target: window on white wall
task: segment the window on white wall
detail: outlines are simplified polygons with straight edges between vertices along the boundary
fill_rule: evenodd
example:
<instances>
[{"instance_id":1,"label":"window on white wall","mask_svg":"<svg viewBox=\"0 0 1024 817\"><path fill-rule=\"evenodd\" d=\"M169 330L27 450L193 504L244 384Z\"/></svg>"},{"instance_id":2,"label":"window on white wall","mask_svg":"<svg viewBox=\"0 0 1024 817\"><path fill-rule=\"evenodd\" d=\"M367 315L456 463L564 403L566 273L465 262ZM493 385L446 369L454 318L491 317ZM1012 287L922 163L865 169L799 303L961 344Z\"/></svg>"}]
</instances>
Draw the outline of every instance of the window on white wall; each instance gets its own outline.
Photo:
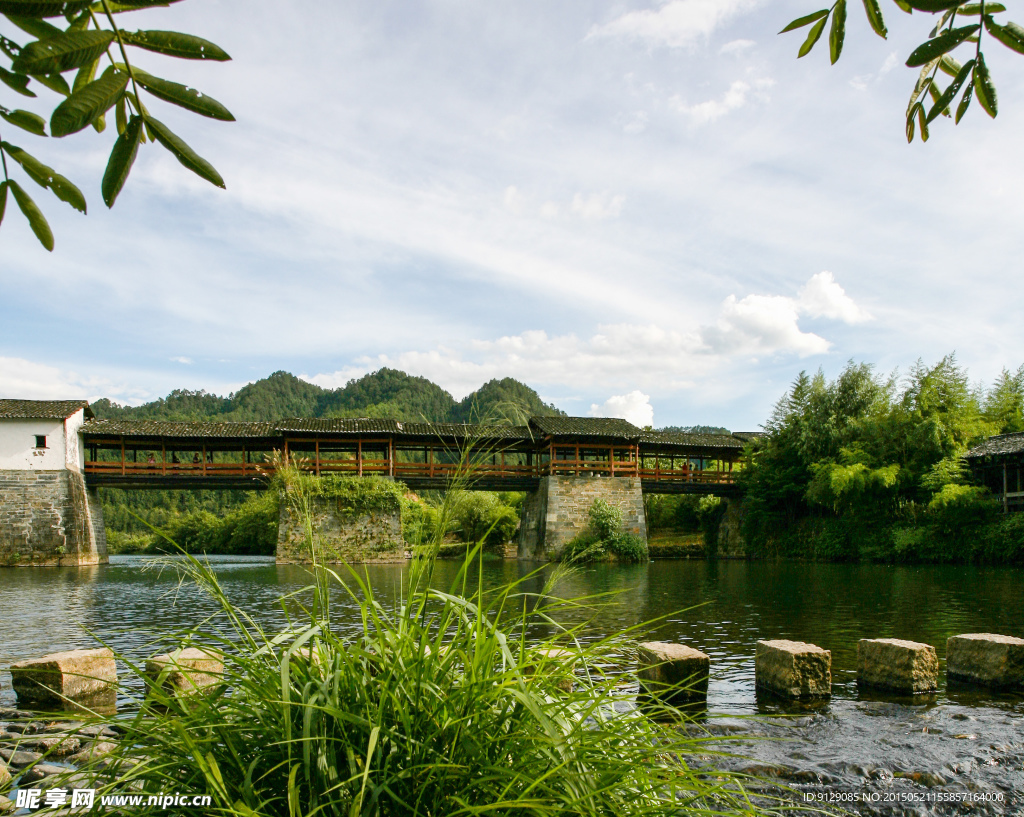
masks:
<instances>
[{"instance_id":1,"label":"window on white wall","mask_svg":"<svg viewBox=\"0 0 1024 817\"><path fill-rule=\"evenodd\" d=\"M47 439L45 435L35 435L35 448L39 449L43 449L47 448Z\"/></svg>"}]
</instances>

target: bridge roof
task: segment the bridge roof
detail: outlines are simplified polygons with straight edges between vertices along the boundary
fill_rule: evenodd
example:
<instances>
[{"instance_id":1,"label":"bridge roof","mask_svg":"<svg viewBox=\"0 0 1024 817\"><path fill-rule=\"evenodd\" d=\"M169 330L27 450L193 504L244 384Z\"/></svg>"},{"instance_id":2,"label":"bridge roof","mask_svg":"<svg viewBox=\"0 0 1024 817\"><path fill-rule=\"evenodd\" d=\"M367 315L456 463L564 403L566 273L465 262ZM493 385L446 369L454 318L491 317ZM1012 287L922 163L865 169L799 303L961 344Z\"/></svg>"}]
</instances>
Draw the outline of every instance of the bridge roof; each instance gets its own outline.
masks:
<instances>
[{"instance_id":1,"label":"bridge roof","mask_svg":"<svg viewBox=\"0 0 1024 817\"><path fill-rule=\"evenodd\" d=\"M17 399L0 399L0 419L46 419L63 420L73 415L79 410L84 409L86 418L93 416L87 400L50 401L41 401Z\"/></svg>"},{"instance_id":2,"label":"bridge roof","mask_svg":"<svg viewBox=\"0 0 1024 817\"><path fill-rule=\"evenodd\" d=\"M548 416L530 417L530 426L546 436L603 437L635 441L641 437L641 429L625 420L614 418L595 418Z\"/></svg>"},{"instance_id":3,"label":"bridge roof","mask_svg":"<svg viewBox=\"0 0 1024 817\"><path fill-rule=\"evenodd\" d=\"M263 422L174 422L158 420L130 421L107 419L92 419L83 426L83 433L90 436L173 438L198 440L204 438L233 438L237 439L279 437L273 423Z\"/></svg>"},{"instance_id":4,"label":"bridge roof","mask_svg":"<svg viewBox=\"0 0 1024 817\"><path fill-rule=\"evenodd\" d=\"M968 451L963 457L969 459L975 459L990 456L1004 456L1024 454L1024 432L1015 432L991 437L984 443Z\"/></svg>"},{"instance_id":5,"label":"bridge roof","mask_svg":"<svg viewBox=\"0 0 1024 817\"><path fill-rule=\"evenodd\" d=\"M693 448L713 448L742 449L744 445L742 440L732 435L679 432L670 432L644 431L640 438L642 442L661 447L686 449Z\"/></svg>"}]
</instances>

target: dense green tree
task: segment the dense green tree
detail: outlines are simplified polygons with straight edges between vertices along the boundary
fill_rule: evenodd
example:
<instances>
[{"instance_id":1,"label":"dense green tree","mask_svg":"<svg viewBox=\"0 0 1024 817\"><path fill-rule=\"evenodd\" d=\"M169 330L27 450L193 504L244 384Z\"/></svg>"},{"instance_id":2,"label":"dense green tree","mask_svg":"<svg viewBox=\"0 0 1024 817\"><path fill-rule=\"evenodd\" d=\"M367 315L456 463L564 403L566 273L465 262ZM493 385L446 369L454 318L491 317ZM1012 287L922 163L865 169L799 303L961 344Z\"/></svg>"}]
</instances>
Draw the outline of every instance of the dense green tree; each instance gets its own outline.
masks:
<instances>
[{"instance_id":1,"label":"dense green tree","mask_svg":"<svg viewBox=\"0 0 1024 817\"><path fill-rule=\"evenodd\" d=\"M1015 376L1004 373L988 393L971 388L966 372L951 354L930 367L918 361L903 379L878 377L868 365L849 363L835 380L829 383L821 372L811 378L803 372L774 408L765 439L749 449L749 466L740 475L747 493L746 536L760 553L847 559L923 558L961 561L984 553L995 505L982 489L971 486L960 456L1015 417Z\"/></svg>"},{"instance_id":2,"label":"dense green tree","mask_svg":"<svg viewBox=\"0 0 1024 817\"><path fill-rule=\"evenodd\" d=\"M476 391L468 395L449 412L449 419L454 422L506 421L515 424L524 424L530 416L565 415L553 405L544 403L533 389L512 378L490 380Z\"/></svg>"},{"instance_id":3,"label":"dense green tree","mask_svg":"<svg viewBox=\"0 0 1024 817\"><path fill-rule=\"evenodd\" d=\"M998 433L1010 433L1024 431L1024 365L1013 374L1004 369L985 399L983 413L985 420L992 424Z\"/></svg>"}]
</instances>

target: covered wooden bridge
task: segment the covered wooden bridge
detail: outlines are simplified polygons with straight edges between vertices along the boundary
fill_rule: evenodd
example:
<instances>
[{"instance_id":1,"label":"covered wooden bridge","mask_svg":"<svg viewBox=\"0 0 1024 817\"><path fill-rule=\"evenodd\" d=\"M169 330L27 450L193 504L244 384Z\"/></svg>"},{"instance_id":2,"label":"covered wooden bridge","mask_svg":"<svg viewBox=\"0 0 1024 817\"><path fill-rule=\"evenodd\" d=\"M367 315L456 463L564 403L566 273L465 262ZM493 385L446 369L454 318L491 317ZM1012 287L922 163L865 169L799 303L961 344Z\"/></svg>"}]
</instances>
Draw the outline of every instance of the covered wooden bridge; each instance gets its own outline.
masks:
<instances>
[{"instance_id":1,"label":"covered wooden bridge","mask_svg":"<svg viewBox=\"0 0 1024 817\"><path fill-rule=\"evenodd\" d=\"M264 488L281 454L313 473L358 476L375 474L395 478L415 489L445 488L462 468L472 473L472 487L481 490L533 490L544 476L639 477L644 491L658 493L733 493L745 443L757 434L697 434L645 431L623 420L564 417L533 417L523 426L403 422L384 419L295 419L251 423L90 420L82 427L85 478L89 487L154 488Z\"/></svg>"}]
</instances>

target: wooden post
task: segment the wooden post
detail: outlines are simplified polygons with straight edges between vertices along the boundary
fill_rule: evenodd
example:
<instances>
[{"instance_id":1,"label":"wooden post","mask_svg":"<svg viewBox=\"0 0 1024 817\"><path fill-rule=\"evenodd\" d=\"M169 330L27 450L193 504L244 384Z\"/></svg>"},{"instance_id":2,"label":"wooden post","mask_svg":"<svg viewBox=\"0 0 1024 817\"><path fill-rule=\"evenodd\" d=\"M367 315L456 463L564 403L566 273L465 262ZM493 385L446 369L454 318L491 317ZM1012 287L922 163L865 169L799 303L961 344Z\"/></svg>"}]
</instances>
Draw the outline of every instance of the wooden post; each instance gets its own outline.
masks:
<instances>
[{"instance_id":1,"label":"wooden post","mask_svg":"<svg viewBox=\"0 0 1024 817\"><path fill-rule=\"evenodd\" d=\"M161 453L162 457L161 464L161 471L162 475L166 475L166 441L162 439L161 444Z\"/></svg>"},{"instance_id":2,"label":"wooden post","mask_svg":"<svg viewBox=\"0 0 1024 817\"><path fill-rule=\"evenodd\" d=\"M121 440L121 475L124 476L126 472L125 467L125 462L126 458L125 453L124 437L122 435Z\"/></svg>"},{"instance_id":3,"label":"wooden post","mask_svg":"<svg viewBox=\"0 0 1024 817\"><path fill-rule=\"evenodd\" d=\"M1008 479L1007 464L1004 460L1003 467L1003 508L1004 514L1008 513L1008 499L1007 495L1008 491Z\"/></svg>"},{"instance_id":4,"label":"wooden post","mask_svg":"<svg viewBox=\"0 0 1024 817\"><path fill-rule=\"evenodd\" d=\"M319 438L315 442L315 472L318 477L320 474L320 461Z\"/></svg>"},{"instance_id":5,"label":"wooden post","mask_svg":"<svg viewBox=\"0 0 1024 817\"><path fill-rule=\"evenodd\" d=\"M361 477L362 475L362 441L360 438L357 442L357 475Z\"/></svg>"},{"instance_id":6,"label":"wooden post","mask_svg":"<svg viewBox=\"0 0 1024 817\"><path fill-rule=\"evenodd\" d=\"M394 470L396 455L394 438L389 438L388 456L389 458L389 476L394 477Z\"/></svg>"},{"instance_id":7,"label":"wooden post","mask_svg":"<svg viewBox=\"0 0 1024 817\"><path fill-rule=\"evenodd\" d=\"M207 475L207 453L205 443L202 447L202 473L204 477Z\"/></svg>"}]
</instances>

